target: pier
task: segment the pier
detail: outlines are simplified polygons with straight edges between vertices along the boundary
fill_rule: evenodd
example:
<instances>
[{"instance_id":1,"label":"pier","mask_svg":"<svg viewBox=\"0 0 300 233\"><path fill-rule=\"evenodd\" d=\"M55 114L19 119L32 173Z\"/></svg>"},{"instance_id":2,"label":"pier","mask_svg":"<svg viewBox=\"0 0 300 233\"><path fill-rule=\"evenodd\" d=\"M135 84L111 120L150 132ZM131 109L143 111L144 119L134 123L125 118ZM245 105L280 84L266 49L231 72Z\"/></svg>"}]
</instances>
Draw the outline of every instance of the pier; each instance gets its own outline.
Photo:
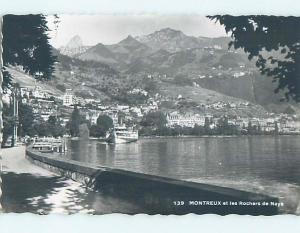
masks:
<instances>
[{"instance_id":1,"label":"pier","mask_svg":"<svg viewBox=\"0 0 300 233\"><path fill-rule=\"evenodd\" d=\"M66 159L53 153L43 153L33 150L29 147L26 151L26 157L33 163L55 173L82 183L88 187L105 195L113 196L137 204L142 208L144 213L151 214L186 214L190 213L203 214L216 214L225 215L230 214L265 215L274 215L280 212L279 206L271 203L278 203L278 199L266 195L242 191L234 189L205 184L198 183L145 174L124 170L90 164Z\"/></svg>"},{"instance_id":2,"label":"pier","mask_svg":"<svg viewBox=\"0 0 300 233\"><path fill-rule=\"evenodd\" d=\"M32 149L47 153L55 152L63 153L67 150L66 145L65 138L58 138L58 139L49 137L45 137L43 138L39 138L35 139L31 147Z\"/></svg>"}]
</instances>

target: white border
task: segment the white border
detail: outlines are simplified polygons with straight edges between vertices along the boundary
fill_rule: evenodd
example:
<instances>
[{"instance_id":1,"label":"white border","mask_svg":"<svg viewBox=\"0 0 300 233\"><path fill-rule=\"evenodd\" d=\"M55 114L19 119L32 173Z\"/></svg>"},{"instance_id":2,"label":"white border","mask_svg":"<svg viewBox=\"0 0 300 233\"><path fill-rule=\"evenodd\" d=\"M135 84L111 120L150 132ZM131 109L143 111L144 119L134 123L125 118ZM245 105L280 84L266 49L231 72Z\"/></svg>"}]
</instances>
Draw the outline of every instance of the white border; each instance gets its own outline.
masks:
<instances>
[{"instance_id":1,"label":"white border","mask_svg":"<svg viewBox=\"0 0 300 233\"><path fill-rule=\"evenodd\" d=\"M29 214L0 214L0 233L43 233L57 233L61 232L84 233L96 232L139 233L167 232L178 233L188 232L249 233L280 233L285 232L294 233L300 233L300 217L292 216L257 217L243 216L236 216L232 215L224 217L212 215L205 215L199 216L195 215L177 216L152 216L142 215L130 216L118 214L95 216L78 215L66 216L57 215L41 216ZM161 0L50 0L46 1L38 0L1 0L0 14L5 14L10 13L17 14L40 13L50 14L57 13L83 14L120 13L126 14L135 13L180 14L231 14L235 15L248 14L295 15L300 17L300 4L295 0L249 0L245 1L239 0Z\"/></svg>"}]
</instances>

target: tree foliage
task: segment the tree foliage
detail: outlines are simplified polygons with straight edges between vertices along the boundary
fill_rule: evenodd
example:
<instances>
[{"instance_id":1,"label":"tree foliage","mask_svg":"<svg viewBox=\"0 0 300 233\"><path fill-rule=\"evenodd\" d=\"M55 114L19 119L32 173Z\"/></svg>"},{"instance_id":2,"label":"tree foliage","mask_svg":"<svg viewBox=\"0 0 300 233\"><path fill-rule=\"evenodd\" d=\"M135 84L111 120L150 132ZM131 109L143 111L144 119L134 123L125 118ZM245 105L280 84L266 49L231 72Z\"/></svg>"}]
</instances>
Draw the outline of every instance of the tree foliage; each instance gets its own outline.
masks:
<instances>
[{"instance_id":1,"label":"tree foliage","mask_svg":"<svg viewBox=\"0 0 300 233\"><path fill-rule=\"evenodd\" d=\"M106 115L100 115L97 120L97 125L102 127L105 130L107 130L113 127L113 120L111 119L112 118Z\"/></svg>"},{"instance_id":2,"label":"tree foliage","mask_svg":"<svg viewBox=\"0 0 300 233\"><path fill-rule=\"evenodd\" d=\"M6 142L10 135L12 135L13 129L14 120L12 116L13 109L12 106L11 106L7 104L3 104L3 114L2 112L3 120L3 129L2 131L3 135L2 142L2 146L5 145Z\"/></svg>"},{"instance_id":3,"label":"tree foliage","mask_svg":"<svg viewBox=\"0 0 300 233\"><path fill-rule=\"evenodd\" d=\"M275 89L275 93L282 91L285 95L285 100L289 100L292 99L298 102L300 101L300 31L298 30L300 27L300 17L290 17L253 15L245 16L216 15L214 16L208 16L208 18L218 21L222 25L224 25L226 32L230 34L233 39L229 44L229 47L233 47L236 49L243 49L248 55L249 60L256 58L256 65L261 73L274 78L273 81L277 83L277 88Z\"/></svg>"},{"instance_id":4,"label":"tree foliage","mask_svg":"<svg viewBox=\"0 0 300 233\"><path fill-rule=\"evenodd\" d=\"M19 135L22 136L28 135L30 136L34 136L35 132L33 127L34 121L34 116L32 107L28 105L20 103L19 106L19 115L18 113L19 119Z\"/></svg>"},{"instance_id":5,"label":"tree foliage","mask_svg":"<svg viewBox=\"0 0 300 233\"><path fill-rule=\"evenodd\" d=\"M71 136L76 137L80 136L79 135L79 127L82 122L82 117L81 117L79 109L75 106L75 107L71 115L71 116L68 126Z\"/></svg>"},{"instance_id":6,"label":"tree foliage","mask_svg":"<svg viewBox=\"0 0 300 233\"><path fill-rule=\"evenodd\" d=\"M59 119L55 116L49 116L47 123L48 127L48 130L51 135L51 136L56 137L63 136L65 132L64 126L63 128L62 126L58 120Z\"/></svg>"},{"instance_id":7,"label":"tree foliage","mask_svg":"<svg viewBox=\"0 0 300 233\"><path fill-rule=\"evenodd\" d=\"M47 79L51 78L54 68L54 62L56 61L56 57L52 55L52 49L49 43L49 38L47 34L49 30L45 16L40 14L35 15L7 15L3 16L3 39L2 43L3 49L3 55L2 53L4 69L2 70L4 78L3 87L6 88L11 84L11 76L5 69L6 66L11 65L18 65L23 67L24 71L38 79Z\"/></svg>"},{"instance_id":8,"label":"tree foliage","mask_svg":"<svg viewBox=\"0 0 300 233\"><path fill-rule=\"evenodd\" d=\"M163 112L159 111L154 111L156 112L150 112L144 116L141 122L141 125L145 127L159 128L163 128L167 124L167 120L165 114Z\"/></svg>"},{"instance_id":9,"label":"tree foliage","mask_svg":"<svg viewBox=\"0 0 300 233\"><path fill-rule=\"evenodd\" d=\"M34 128L34 116L33 111L31 107L25 104L21 103L19 103L18 126L18 135L22 137L26 135L33 136L34 136L36 132ZM14 122L13 111L13 105L5 104L3 106L3 140L2 145L4 145L9 137L10 136L12 135L13 131Z\"/></svg>"},{"instance_id":10,"label":"tree foliage","mask_svg":"<svg viewBox=\"0 0 300 233\"><path fill-rule=\"evenodd\" d=\"M106 136L106 132L110 129L114 127L113 120L107 115L101 115L97 118L97 122L96 125L91 125L89 129L89 132L91 137L95 137L99 138L100 137L104 137Z\"/></svg>"}]
</instances>

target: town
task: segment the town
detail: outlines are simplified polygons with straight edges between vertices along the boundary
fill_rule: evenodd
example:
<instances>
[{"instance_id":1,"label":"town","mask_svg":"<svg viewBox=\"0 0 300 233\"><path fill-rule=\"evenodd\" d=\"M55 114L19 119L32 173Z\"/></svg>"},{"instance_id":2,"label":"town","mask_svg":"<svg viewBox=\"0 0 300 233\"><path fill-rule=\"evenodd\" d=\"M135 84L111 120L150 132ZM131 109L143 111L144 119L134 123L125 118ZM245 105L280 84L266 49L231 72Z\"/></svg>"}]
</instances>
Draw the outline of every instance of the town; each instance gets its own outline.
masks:
<instances>
[{"instance_id":1,"label":"town","mask_svg":"<svg viewBox=\"0 0 300 233\"><path fill-rule=\"evenodd\" d=\"M99 134L97 126L96 128L98 118L105 115L112 119L113 125L117 125L121 122L129 126L133 126L138 128L141 136L169 136L192 135L223 135L246 134L300 134L300 121L296 114L291 110L290 112L278 114L272 113L267 113L263 116L253 116L251 117L240 114L238 110L251 107L251 103L244 101L238 103L234 103L223 101L219 101L214 103L201 105L202 113L192 112L181 112L177 109L169 110L162 108L162 103L171 100L161 97L158 93L152 97L148 96L148 92L142 89L134 89L129 92L132 94L138 94L148 97L146 103L138 105L112 104L104 104L100 100L89 98L83 98L75 95L71 89L66 89L63 95L57 96L37 85L26 87L19 87L4 95L5 102L12 106L12 99L11 97L17 90L20 104L31 108L33 119L32 124L36 130L28 130L28 121L27 128L23 128L19 119L19 136L60 136L64 135L79 136L73 134L69 128L70 119L75 107L80 112L81 120L78 124L87 123L90 136L95 137L104 136L103 132ZM45 127L45 123L53 121L56 126L55 133ZM238 114L234 115L221 114L232 108ZM177 98L178 102L184 98L180 93ZM22 118L27 117L19 115Z\"/></svg>"}]
</instances>

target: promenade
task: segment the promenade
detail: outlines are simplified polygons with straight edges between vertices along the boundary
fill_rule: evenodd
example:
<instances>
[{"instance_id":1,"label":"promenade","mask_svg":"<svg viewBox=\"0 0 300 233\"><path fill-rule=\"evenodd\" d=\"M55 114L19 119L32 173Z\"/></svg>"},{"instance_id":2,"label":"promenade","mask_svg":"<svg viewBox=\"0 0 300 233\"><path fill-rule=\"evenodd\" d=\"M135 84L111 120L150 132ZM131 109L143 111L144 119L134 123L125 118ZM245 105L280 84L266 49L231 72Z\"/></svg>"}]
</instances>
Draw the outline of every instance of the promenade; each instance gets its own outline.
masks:
<instances>
[{"instance_id":1,"label":"promenade","mask_svg":"<svg viewBox=\"0 0 300 233\"><path fill-rule=\"evenodd\" d=\"M30 163L25 157L25 146L20 146L20 147L1 149L0 153L2 158L0 162L2 166L2 171L1 175L2 181L2 201L1 201L3 212L19 212L17 213L30 212L39 214L60 213L70 214L75 213L93 213L94 211L86 201L88 193L86 189L81 184L65 178L60 177L44 169Z\"/></svg>"},{"instance_id":2,"label":"promenade","mask_svg":"<svg viewBox=\"0 0 300 233\"><path fill-rule=\"evenodd\" d=\"M94 174L91 165L78 162L61 159L41 153L26 151L28 157L35 162L34 164L25 158L25 147L15 147L17 148L2 149L1 152L2 157L1 161L2 171L1 175L2 181L2 195L1 202L4 212L8 213L10 212L21 213L28 212L40 214L61 213L67 214L80 213L98 214L113 213L148 213L153 214L157 213L168 214L172 213L183 214L194 212L202 214L211 212L221 214L235 213L242 214L255 214L272 215L278 213L278 207L249 207L245 206L242 208L231 206L225 207L202 206L201 208L197 206L174 207L172 200L183 200L187 203L191 200L218 200L219 202L229 200L234 201L238 200L255 202L256 201L278 202L277 198L222 187L184 181L138 173L117 169L98 167L93 169L99 170L95 179L95 186L93 190L86 189L82 184L64 177L59 176L49 171L42 168L45 162L50 170L57 171L58 168L72 175L72 179L78 180L76 178L78 174ZM39 163L41 167L34 165ZM101 193L96 191L101 189Z\"/></svg>"}]
</instances>

